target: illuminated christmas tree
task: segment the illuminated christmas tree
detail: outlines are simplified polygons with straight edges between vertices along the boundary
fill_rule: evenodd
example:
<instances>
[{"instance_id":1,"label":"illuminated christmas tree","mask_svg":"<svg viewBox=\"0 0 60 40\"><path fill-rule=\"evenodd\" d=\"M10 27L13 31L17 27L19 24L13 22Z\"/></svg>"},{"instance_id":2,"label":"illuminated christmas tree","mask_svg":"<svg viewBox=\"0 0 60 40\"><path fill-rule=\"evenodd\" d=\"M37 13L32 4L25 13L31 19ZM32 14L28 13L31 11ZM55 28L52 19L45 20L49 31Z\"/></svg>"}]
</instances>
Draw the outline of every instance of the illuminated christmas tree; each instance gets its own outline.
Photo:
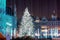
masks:
<instances>
[{"instance_id":1,"label":"illuminated christmas tree","mask_svg":"<svg viewBox=\"0 0 60 40\"><path fill-rule=\"evenodd\" d=\"M28 8L26 8L23 16L21 22L20 31L19 29L20 32L19 33L20 37L25 36L33 36L33 29L34 31L33 26L34 26L32 21L34 20L32 18L28 11Z\"/></svg>"}]
</instances>

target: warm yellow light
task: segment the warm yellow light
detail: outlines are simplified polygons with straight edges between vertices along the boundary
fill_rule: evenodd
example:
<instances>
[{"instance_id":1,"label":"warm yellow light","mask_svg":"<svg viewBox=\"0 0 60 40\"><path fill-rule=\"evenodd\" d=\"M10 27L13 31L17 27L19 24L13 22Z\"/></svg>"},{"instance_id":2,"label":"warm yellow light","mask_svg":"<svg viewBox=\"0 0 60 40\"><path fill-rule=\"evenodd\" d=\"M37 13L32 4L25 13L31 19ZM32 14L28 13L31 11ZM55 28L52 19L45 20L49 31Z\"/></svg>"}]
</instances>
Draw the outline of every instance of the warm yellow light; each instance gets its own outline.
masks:
<instances>
[{"instance_id":1,"label":"warm yellow light","mask_svg":"<svg viewBox=\"0 0 60 40\"><path fill-rule=\"evenodd\" d=\"M43 32L48 32L48 30L46 29L44 30L40 30Z\"/></svg>"},{"instance_id":2,"label":"warm yellow light","mask_svg":"<svg viewBox=\"0 0 60 40\"><path fill-rule=\"evenodd\" d=\"M40 21L41 20L36 20L34 21L39 23Z\"/></svg>"},{"instance_id":3,"label":"warm yellow light","mask_svg":"<svg viewBox=\"0 0 60 40\"><path fill-rule=\"evenodd\" d=\"M41 26L41 28L49 28L46 26Z\"/></svg>"}]
</instances>

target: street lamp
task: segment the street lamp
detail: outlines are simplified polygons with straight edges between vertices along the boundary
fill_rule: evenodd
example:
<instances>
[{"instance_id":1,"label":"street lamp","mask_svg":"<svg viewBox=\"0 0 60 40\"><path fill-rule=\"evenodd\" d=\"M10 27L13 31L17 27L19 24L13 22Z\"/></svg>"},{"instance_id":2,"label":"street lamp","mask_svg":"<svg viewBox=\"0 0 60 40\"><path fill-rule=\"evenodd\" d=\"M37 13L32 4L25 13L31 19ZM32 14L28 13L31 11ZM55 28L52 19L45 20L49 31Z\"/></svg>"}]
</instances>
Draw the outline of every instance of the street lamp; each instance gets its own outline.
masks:
<instances>
[{"instance_id":1,"label":"street lamp","mask_svg":"<svg viewBox=\"0 0 60 40\"><path fill-rule=\"evenodd\" d=\"M37 33L35 33L35 36L37 36L39 40L40 33L39 32L39 28Z\"/></svg>"},{"instance_id":2,"label":"street lamp","mask_svg":"<svg viewBox=\"0 0 60 40\"><path fill-rule=\"evenodd\" d=\"M12 38L13 32L12 27L11 29L12 24L8 22L6 22L6 23L8 27L6 29L7 33L12 33L10 34L11 36L11 40Z\"/></svg>"}]
</instances>

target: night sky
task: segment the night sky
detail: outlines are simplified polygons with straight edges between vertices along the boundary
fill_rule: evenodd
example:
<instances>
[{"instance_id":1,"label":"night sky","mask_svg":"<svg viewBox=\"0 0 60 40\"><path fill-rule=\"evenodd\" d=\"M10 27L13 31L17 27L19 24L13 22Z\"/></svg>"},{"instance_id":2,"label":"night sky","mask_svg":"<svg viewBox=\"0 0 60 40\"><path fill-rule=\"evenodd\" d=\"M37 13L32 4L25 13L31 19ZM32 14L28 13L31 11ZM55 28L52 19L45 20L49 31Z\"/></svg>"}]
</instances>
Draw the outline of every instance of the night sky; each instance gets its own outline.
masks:
<instances>
[{"instance_id":1,"label":"night sky","mask_svg":"<svg viewBox=\"0 0 60 40\"><path fill-rule=\"evenodd\" d=\"M33 16L37 16L41 18L45 16L45 17L50 18L51 18L51 15L54 14L56 14L59 18L60 16L60 0L17 0L15 1L17 10L17 15L18 19L22 17L23 14L26 7L30 8L29 9L30 14ZM7 0L7 6L9 7L13 6L14 3L14 0ZM55 10L55 13L52 12ZM13 9L14 7L11 8Z\"/></svg>"}]
</instances>

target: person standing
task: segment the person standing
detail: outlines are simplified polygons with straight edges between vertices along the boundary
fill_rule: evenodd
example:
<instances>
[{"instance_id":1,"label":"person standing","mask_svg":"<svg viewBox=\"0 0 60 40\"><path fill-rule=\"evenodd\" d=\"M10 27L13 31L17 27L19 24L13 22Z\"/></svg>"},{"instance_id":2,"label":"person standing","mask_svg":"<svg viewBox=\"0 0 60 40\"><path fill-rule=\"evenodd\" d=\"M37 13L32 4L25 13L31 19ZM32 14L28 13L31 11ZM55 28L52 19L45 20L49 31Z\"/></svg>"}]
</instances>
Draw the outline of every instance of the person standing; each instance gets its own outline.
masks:
<instances>
[{"instance_id":1,"label":"person standing","mask_svg":"<svg viewBox=\"0 0 60 40\"><path fill-rule=\"evenodd\" d=\"M6 40L10 40L10 36L7 32L6 35Z\"/></svg>"}]
</instances>

